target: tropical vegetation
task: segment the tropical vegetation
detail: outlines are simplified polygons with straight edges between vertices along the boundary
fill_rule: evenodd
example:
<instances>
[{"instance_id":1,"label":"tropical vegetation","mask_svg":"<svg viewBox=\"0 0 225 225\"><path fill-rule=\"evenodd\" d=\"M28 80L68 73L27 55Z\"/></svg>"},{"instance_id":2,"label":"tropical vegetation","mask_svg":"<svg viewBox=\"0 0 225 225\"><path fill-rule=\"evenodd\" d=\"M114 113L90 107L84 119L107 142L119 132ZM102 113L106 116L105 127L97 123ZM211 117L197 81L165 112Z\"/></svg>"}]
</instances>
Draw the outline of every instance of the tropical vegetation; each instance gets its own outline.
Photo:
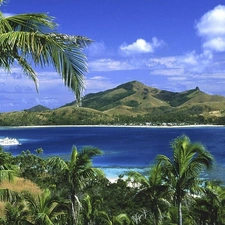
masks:
<instances>
[{"instance_id":1,"label":"tropical vegetation","mask_svg":"<svg viewBox=\"0 0 225 225\"><path fill-rule=\"evenodd\" d=\"M30 224L47 225L51 224L58 225L68 224L73 225L169 225L225 225L224 209L225 203L225 187L221 181L203 178L201 174L213 166L213 157L207 149L200 143L194 143L184 134L171 141L172 156L159 155L155 158L155 163L142 174L134 170L118 176L114 183L106 177L101 169L96 168L92 163L93 157L105 157L100 149L90 146L85 146L80 149L73 145L70 157L63 159L57 156L45 157L44 150L39 148L32 154L28 149L15 156L1 148L0 155L1 166L0 175L1 179L0 184L0 224L7 225L11 224L26 225ZM25 186L29 182L29 189Z\"/></svg>"}]
</instances>

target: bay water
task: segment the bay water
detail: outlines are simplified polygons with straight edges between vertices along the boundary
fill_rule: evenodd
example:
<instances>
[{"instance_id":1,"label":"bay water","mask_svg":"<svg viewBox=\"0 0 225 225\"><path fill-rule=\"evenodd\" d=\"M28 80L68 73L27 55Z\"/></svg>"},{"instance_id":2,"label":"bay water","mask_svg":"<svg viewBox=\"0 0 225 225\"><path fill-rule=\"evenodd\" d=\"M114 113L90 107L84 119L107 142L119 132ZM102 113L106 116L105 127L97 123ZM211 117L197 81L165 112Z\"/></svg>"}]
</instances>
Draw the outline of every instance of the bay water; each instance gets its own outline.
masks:
<instances>
[{"instance_id":1,"label":"bay water","mask_svg":"<svg viewBox=\"0 0 225 225\"><path fill-rule=\"evenodd\" d=\"M157 155L162 154L172 158L171 142L177 137L181 135L186 135L190 138L192 142L199 142L204 145L207 150L214 156L215 160L213 171L202 175L211 179L218 179L225 182L225 126L219 126L177 127L139 127L87 126L61 126L47 127L40 127L0 127L0 138L10 137L18 139L21 145L17 146L4 146L4 150L10 152L14 155L18 155L23 151L29 150L33 153L38 148L43 148L43 157L48 157L57 155L65 159L69 159L73 145L80 149L85 146L90 146L97 147L102 150L104 154L93 159L93 166L103 169L108 178L115 178L122 174L130 170L135 170L143 173L149 167L154 164Z\"/></svg>"}]
</instances>

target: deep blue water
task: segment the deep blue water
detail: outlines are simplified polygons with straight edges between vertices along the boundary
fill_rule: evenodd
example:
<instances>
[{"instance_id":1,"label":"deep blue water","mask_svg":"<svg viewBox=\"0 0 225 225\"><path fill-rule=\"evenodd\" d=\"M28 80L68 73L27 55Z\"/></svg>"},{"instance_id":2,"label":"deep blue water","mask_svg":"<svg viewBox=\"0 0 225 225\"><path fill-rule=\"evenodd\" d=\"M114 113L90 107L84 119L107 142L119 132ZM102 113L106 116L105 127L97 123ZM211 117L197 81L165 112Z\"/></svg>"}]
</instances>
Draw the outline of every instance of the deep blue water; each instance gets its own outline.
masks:
<instances>
[{"instance_id":1,"label":"deep blue water","mask_svg":"<svg viewBox=\"0 0 225 225\"><path fill-rule=\"evenodd\" d=\"M58 155L64 157L68 157L74 144L79 149L85 146L92 146L100 148L104 153L104 155L93 159L94 166L104 168L107 174L115 175L119 175L121 172L130 168L142 169L151 165L158 154L163 154L169 156L173 155L170 146L171 141L182 134L189 136L192 142L198 141L205 145L206 149L208 149L215 158L216 164L214 171L212 173L214 177L225 180L225 175L223 179L223 174L225 174L225 127L191 127L169 128L131 127L24 127L0 127L0 138L8 137L17 138L23 145L6 147L4 149L11 152L14 155L20 154L24 150L29 150L34 153L34 150L41 147L44 151L44 156Z\"/></svg>"}]
</instances>

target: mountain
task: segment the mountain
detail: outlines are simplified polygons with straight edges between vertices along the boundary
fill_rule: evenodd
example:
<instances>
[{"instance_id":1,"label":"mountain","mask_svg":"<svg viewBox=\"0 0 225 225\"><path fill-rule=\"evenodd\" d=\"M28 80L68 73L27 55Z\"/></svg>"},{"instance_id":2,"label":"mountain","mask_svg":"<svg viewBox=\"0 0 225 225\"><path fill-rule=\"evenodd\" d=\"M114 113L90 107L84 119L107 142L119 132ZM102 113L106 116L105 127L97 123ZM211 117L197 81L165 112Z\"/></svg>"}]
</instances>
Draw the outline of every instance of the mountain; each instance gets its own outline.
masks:
<instances>
[{"instance_id":1,"label":"mountain","mask_svg":"<svg viewBox=\"0 0 225 225\"><path fill-rule=\"evenodd\" d=\"M156 94L160 91L155 88L148 87L139 82L133 81L134 82L129 82L121 85L113 89L104 92L100 92L96 94L89 94L84 97L82 104L83 107L92 108L100 110L110 114L121 114L128 113L129 115L134 114L142 114L148 111L149 108L158 107L167 107L170 105L166 101L162 101L154 96Z\"/></svg>"},{"instance_id":2,"label":"mountain","mask_svg":"<svg viewBox=\"0 0 225 225\"><path fill-rule=\"evenodd\" d=\"M40 112L48 110L50 110L50 109L46 107L41 105L36 105L38 106L35 106L29 109L27 109L27 111L34 112Z\"/></svg>"},{"instance_id":3,"label":"mountain","mask_svg":"<svg viewBox=\"0 0 225 225\"><path fill-rule=\"evenodd\" d=\"M182 92L173 92L159 89L147 86L137 81L133 81L119 85L112 89L97 93L87 94L82 101L82 107L78 107L75 101L65 105L57 109L51 110L43 106L38 105L28 110L18 112L4 113L0 114L0 126L36 125L68 125L119 124L142 124L148 122L155 124L170 123L185 123L189 124L200 123L225 124L225 97L216 95L210 95L201 91L199 87Z\"/></svg>"},{"instance_id":4,"label":"mountain","mask_svg":"<svg viewBox=\"0 0 225 225\"><path fill-rule=\"evenodd\" d=\"M99 92L94 94L89 94L84 97L82 101L82 107L95 109L110 115L132 115L134 116L147 114L156 112L182 112L187 111L192 114L217 115L223 115L225 108L225 97L220 96L216 95L210 95L203 92L197 87L194 89L182 92L173 92L150 87L143 84L137 81L133 81L120 85L117 87L103 92ZM66 105L69 106L74 105L76 103L74 102Z\"/></svg>"}]
</instances>

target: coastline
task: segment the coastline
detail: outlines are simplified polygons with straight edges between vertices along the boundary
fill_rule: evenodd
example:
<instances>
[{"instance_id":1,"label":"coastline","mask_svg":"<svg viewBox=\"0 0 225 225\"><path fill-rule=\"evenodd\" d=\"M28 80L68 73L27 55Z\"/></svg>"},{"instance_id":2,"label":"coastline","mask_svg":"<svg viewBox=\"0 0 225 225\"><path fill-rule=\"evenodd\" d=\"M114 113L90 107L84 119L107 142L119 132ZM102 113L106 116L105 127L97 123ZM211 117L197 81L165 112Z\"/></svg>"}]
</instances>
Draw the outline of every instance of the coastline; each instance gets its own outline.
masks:
<instances>
[{"instance_id":1,"label":"coastline","mask_svg":"<svg viewBox=\"0 0 225 225\"><path fill-rule=\"evenodd\" d=\"M124 127L133 128L195 128L208 127L212 128L213 127L225 127L225 125L220 125L204 124L200 124L198 125L42 125L24 126L0 126L2 128L36 128L59 127L113 127L120 128L118 127L126 128Z\"/></svg>"}]
</instances>

